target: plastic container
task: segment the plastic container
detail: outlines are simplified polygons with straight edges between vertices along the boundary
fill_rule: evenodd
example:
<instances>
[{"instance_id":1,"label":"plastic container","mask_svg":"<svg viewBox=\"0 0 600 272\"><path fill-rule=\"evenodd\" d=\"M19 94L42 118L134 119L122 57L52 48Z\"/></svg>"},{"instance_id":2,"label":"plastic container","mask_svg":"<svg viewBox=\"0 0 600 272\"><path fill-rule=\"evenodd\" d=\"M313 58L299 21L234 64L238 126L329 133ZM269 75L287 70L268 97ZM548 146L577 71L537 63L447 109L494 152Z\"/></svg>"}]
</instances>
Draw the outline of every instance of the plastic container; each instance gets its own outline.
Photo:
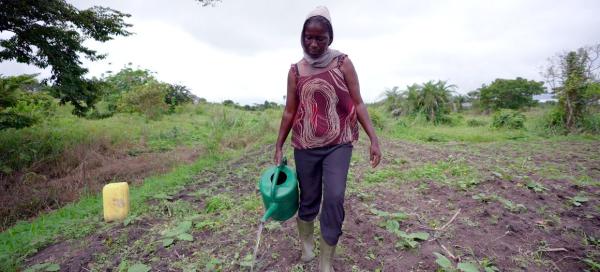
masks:
<instances>
[{"instance_id":1,"label":"plastic container","mask_svg":"<svg viewBox=\"0 0 600 272\"><path fill-rule=\"evenodd\" d=\"M298 182L294 170L287 165L287 159L284 158L280 165L268 168L262 174L258 185L263 201L265 209L265 214L260 221L264 222L271 218L278 221L285 221L292 217L298 209L299 203L299 197Z\"/></svg>"},{"instance_id":2,"label":"plastic container","mask_svg":"<svg viewBox=\"0 0 600 272\"><path fill-rule=\"evenodd\" d=\"M130 208L128 184L125 182L121 182L117 183L112 183L108 184L103 187L103 203L104 219L106 222L115 221L120 221L124 220L127 216Z\"/></svg>"}]
</instances>

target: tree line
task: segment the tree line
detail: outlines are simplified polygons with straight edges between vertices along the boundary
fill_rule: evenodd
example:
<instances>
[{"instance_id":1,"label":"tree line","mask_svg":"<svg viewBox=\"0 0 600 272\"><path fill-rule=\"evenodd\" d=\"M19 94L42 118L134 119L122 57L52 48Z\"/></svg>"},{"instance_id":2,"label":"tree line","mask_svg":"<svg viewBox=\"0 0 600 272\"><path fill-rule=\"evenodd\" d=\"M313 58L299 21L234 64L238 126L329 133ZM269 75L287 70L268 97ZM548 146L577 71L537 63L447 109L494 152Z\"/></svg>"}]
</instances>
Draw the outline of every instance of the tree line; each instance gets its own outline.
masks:
<instances>
[{"instance_id":1,"label":"tree line","mask_svg":"<svg viewBox=\"0 0 600 272\"><path fill-rule=\"evenodd\" d=\"M538 102L532 97L549 92L558 102L546 118L547 126L565 132L578 132L590 129L594 132L599 132L600 124L595 114L600 104L600 45L581 47L577 50L559 54L549 59L548 64L542 73L547 80L548 86L542 81L529 80L519 77L512 79L498 79L464 95L455 93L456 86L443 81L430 81L420 84L412 84L403 89L396 87L384 90L385 99L383 102L393 116L422 114L429 121L435 124L448 122L448 115L451 111L460 112L466 106L487 113L501 113L501 118L525 118L516 111L536 106Z\"/></svg>"}]
</instances>

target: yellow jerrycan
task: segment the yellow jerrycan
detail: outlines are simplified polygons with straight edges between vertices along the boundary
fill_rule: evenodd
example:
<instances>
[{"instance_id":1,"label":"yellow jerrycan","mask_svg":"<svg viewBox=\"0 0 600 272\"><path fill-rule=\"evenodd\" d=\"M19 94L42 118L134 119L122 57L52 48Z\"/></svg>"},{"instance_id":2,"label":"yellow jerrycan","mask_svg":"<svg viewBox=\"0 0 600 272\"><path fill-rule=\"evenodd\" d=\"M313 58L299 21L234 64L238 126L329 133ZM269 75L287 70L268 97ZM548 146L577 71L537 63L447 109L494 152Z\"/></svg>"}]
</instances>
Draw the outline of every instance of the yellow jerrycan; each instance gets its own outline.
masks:
<instances>
[{"instance_id":1,"label":"yellow jerrycan","mask_svg":"<svg viewBox=\"0 0 600 272\"><path fill-rule=\"evenodd\" d=\"M129 190L127 182L120 182L118 183L112 183L108 184L103 187L103 203L104 219L106 222L115 221L119 221L123 220L127 217L129 210L130 205L129 200Z\"/></svg>"}]
</instances>

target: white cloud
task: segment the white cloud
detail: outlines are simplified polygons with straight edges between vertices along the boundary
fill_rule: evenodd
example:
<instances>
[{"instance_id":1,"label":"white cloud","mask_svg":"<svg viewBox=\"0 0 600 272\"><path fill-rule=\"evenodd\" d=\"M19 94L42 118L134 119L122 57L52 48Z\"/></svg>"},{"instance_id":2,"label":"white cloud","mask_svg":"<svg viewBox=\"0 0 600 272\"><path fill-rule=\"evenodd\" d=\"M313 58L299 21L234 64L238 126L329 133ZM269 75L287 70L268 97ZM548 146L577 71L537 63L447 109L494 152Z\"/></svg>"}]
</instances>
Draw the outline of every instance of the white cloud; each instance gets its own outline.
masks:
<instances>
[{"instance_id":1,"label":"white cloud","mask_svg":"<svg viewBox=\"0 0 600 272\"><path fill-rule=\"evenodd\" d=\"M83 0L75 2L78 7L85 8L95 4L107 6L131 14L134 36L120 37L106 43L88 43L101 52L109 54L107 60L91 63L85 61L91 75L98 76L107 70L117 71L128 62L156 72L160 80L187 85L197 95L214 102L229 99L242 103L260 103L266 100L283 102L289 65L300 58L299 32L305 15L316 5L325 4L331 11L335 36L332 47L348 53L357 68L364 101L375 101L386 87L400 86L440 79L459 86L460 93L465 93L497 78L513 78L519 76L540 81L539 70L548 58L558 52L600 42L600 16L595 15L600 6L598 1L418 1L324 1L224 0L215 7L203 7L194 0L166 1L103 1ZM1 63L0 74L17 74L37 69L11 63Z\"/></svg>"}]
</instances>

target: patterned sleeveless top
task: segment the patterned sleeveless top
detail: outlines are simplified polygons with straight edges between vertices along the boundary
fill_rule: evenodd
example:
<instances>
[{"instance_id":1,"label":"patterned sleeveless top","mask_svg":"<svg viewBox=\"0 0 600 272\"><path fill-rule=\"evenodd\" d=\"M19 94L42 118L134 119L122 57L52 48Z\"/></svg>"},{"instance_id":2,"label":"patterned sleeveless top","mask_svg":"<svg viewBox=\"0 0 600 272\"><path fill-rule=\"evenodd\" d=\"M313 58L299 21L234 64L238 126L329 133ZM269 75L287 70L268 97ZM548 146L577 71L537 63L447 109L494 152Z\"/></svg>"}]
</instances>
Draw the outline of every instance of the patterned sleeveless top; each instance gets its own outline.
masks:
<instances>
[{"instance_id":1,"label":"patterned sleeveless top","mask_svg":"<svg viewBox=\"0 0 600 272\"><path fill-rule=\"evenodd\" d=\"M356 110L340 66L347 55L340 55L337 61L337 66L329 70L312 75L300 76L296 65L291 65L297 77L296 93L299 99L299 103L292 127L292 146L297 149L307 149L353 142L357 140L359 132L358 127Z\"/></svg>"}]
</instances>

